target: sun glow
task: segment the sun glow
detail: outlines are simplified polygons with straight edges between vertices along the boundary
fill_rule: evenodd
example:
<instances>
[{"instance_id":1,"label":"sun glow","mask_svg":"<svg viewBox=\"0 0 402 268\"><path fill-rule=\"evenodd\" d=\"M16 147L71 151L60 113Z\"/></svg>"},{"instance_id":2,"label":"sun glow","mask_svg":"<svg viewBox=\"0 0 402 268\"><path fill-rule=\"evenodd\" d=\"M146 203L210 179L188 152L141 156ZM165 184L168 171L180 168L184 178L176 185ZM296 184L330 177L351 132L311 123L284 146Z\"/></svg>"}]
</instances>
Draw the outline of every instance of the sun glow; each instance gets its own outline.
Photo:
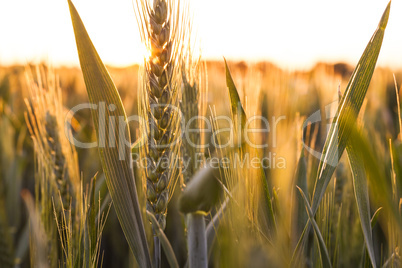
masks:
<instances>
[{"instance_id":1,"label":"sun glow","mask_svg":"<svg viewBox=\"0 0 402 268\"><path fill-rule=\"evenodd\" d=\"M273 1L250 0L246 2L238 0L214 0L190 1L195 17L195 27L201 42L202 54L204 58L222 60L222 56L234 60L248 60L253 61L268 60L285 67L308 67L318 61L328 61L332 62L347 61L355 65L389 0L343 0L332 2L315 0L297 1L293 0ZM2 39L0 43L0 65L43 61L47 61L57 65L78 65L78 60L67 1L38 0L38 1L21 0L17 1L0 1L0 35ZM107 64L118 66L126 66L135 63L141 63L150 52L145 50L141 42L133 7L132 0L113 1L75 0L74 2L84 22L88 32L103 61ZM390 18L378 64L402 67L402 36L399 29L402 24L402 4L400 0L392 3Z\"/></svg>"}]
</instances>

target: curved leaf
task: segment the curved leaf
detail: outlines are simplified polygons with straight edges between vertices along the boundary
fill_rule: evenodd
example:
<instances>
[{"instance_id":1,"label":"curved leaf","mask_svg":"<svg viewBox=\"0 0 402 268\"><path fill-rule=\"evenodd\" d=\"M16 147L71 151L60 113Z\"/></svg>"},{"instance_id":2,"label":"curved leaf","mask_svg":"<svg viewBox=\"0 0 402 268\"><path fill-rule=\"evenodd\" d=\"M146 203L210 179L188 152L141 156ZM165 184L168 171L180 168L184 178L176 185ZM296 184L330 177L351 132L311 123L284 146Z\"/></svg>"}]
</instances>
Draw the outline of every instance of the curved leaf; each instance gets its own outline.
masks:
<instances>
[{"instance_id":1,"label":"curved leaf","mask_svg":"<svg viewBox=\"0 0 402 268\"><path fill-rule=\"evenodd\" d=\"M148 211L146 211L148 217L150 221L151 221L154 228L155 232L161 243L165 253L165 255L171 268L178 268L179 266L175 255L172 247L168 239L158 223L158 222L153 214Z\"/></svg>"},{"instance_id":2,"label":"curved leaf","mask_svg":"<svg viewBox=\"0 0 402 268\"><path fill-rule=\"evenodd\" d=\"M194 175L182 193L179 200L179 210L185 214L192 213L200 212L205 214L209 212L212 206L214 206L218 201L222 191L222 188L217 178L219 175L219 169L215 167L208 161L205 166L198 170Z\"/></svg>"},{"instance_id":3,"label":"curved leaf","mask_svg":"<svg viewBox=\"0 0 402 268\"><path fill-rule=\"evenodd\" d=\"M380 213L382 209L382 207L381 207L377 209L374 213L371 219L371 228L374 228L376 224Z\"/></svg>"},{"instance_id":4,"label":"curved leaf","mask_svg":"<svg viewBox=\"0 0 402 268\"><path fill-rule=\"evenodd\" d=\"M93 105L91 110L97 136L98 142L99 153L108 188L119 220L124 233L130 247L140 267L151 267L151 264L144 227L135 184L133 171L131 165L131 151L129 131L127 125L127 118L118 92L109 74L99 56L89 37L78 13L71 1L68 0L72 22L76 39L76 43L82 70L90 102ZM119 123L117 129L115 123Z\"/></svg>"}]
</instances>

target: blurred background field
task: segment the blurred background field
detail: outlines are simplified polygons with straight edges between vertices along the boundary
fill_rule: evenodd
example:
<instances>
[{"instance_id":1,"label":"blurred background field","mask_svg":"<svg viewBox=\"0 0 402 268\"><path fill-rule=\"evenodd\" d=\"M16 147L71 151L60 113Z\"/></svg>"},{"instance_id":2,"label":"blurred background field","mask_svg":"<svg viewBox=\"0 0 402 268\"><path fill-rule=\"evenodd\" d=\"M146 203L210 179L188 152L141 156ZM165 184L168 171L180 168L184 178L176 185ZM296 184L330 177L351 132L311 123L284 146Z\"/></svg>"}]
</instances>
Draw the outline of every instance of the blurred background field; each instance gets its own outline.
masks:
<instances>
[{"instance_id":1,"label":"blurred background field","mask_svg":"<svg viewBox=\"0 0 402 268\"><path fill-rule=\"evenodd\" d=\"M285 116L286 118L277 125L277 145L266 148L263 154L274 153L286 160L286 168L273 168L267 171L269 183L277 193L280 200L275 208L281 217L291 218L292 213L287 206L291 201L287 193L292 191L291 186L301 146L301 136L305 144L320 152L325 140L327 121L312 124L301 132L301 126L304 120L316 111L324 111L325 106L338 99L338 86L344 90L353 70L348 64L340 63L334 64L318 63L311 70L291 71L283 70L268 62L253 63L241 62L228 62L239 92L240 97L248 115L261 115L267 118ZM27 188L33 195L35 186L34 155L33 143L28 130L24 115L27 111L24 99L30 97L26 77L26 70L37 66L2 66L0 70L0 235L0 263L13 253L19 258L20 267L29 267L29 238L27 230L27 213L21 198L21 191ZM338 268L361 263L361 253L364 243L360 228L359 218L353 196L351 175L347 161L342 159L319 212L317 220L326 239L327 246L337 259ZM383 163L384 170L391 176L392 169L389 147L389 140L397 142L399 132L398 111L395 86L393 78L394 73L399 88L402 82L402 71L388 68L378 67L373 76L361 114L365 131L370 138L371 145ZM129 267L132 262L127 244L112 207L111 211L107 219L101 245L101 254L104 267ZM226 88L223 61L206 62L208 89L206 100L211 109L218 115L230 115L229 97ZM66 112L74 106L88 101L82 74L79 68L60 67L53 70L59 78L64 106ZM128 115L137 114L138 65L125 68L107 67L121 96ZM76 148L78 154L79 168L84 186L95 174L102 175L97 149L84 149ZM89 110L83 110L76 115L72 130L75 137L81 141L92 141L96 139ZM381 263L385 262L390 253L385 251L385 244L390 243L392 236L386 222L380 220L374 231L374 241L378 248L376 252ZM174 225L176 213L168 213L166 233L170 240L180 263L185 263L186 254L183 250L183 234L178 233ZM308 165L308 186L311 195L315 177L312 173L317 170L318 160L309 154L305 154ZM402 186L402 175L399 170L394 170L397 174L397 188ZM138 134L138 126L131 125L131 131ZM378 208L378 204L373 203L371 215ZM107 200L107 190L103 190L103 198ZM217 259L226 259L223 253ZM41 68L48 69L46 65L42 63ZM272 136L260 137L269 140ZM175 206L176 202L171 202L169 206ZM7 235L10 243L5 243ZM257 251L255 256L261 257Z\"/></svg>"}]
</instances>

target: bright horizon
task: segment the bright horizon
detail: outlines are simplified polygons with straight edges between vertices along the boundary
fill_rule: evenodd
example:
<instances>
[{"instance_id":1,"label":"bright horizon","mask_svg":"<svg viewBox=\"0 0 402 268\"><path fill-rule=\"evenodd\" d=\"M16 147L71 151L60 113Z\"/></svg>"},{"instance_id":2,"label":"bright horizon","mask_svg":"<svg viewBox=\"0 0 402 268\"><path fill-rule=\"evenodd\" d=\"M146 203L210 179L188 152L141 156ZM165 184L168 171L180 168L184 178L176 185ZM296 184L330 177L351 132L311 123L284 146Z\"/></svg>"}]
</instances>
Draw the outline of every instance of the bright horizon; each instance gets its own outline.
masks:
<instances>
[{"instance_id":1,"label":"bright horizon","mask_svg":"<svg viewBox=\"0 0 402 268\"><path fill-rule=\"evenodd\" d=\"M259 1L221 0L216 3L212 0L190 1L196 20L197 32L200 39L203 58L221 60L224 55L228 60L269 61L286 68L308 68L320 61L329 62L344 62L356 64L375 29L389 0L343 0L333 1L311 0ZM0 2L0 65L22 64L44 61L56 66L64 65L71 66L79 66L75 42L67 1L41 0L34 1L26 0ZM142 47L131 0L108 1L104 0L75 0L74 3L98 52L105 64L120 67L142 62ZM402 68L402 2L394 0L391 5L391 12L380 55L378 65Z\"/></svg>"}]
</instances>

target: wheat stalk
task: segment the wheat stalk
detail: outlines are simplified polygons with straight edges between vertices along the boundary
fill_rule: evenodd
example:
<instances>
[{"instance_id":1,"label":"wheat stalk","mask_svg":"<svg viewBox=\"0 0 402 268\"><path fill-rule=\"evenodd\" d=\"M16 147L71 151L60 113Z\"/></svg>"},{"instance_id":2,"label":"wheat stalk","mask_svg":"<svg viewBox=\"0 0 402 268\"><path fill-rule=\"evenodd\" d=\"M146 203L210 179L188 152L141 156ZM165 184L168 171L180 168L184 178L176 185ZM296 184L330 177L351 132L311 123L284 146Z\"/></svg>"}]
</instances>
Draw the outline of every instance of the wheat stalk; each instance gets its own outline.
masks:
<instances>
[{"instance_id":1,"label":"wheat stalk","mask_svg":"<svg viewBox=\"0 0 402 268\"><path fill-rule=\"evenodd\" d=\"M96 267L98 262L100 249L100 239L108 212L102 213L100 206L100 200L95 200L95 178L85 193L80 179L77 154L74 147L68 141L66 134L71 135L71 129L65 129L64 122L64 108L61 97L61 92L57 78L52 71L37 67L36 72L27 71L26 76L29 87L30 97L26 101L27 106L26 121L34 143L36 163L35 178L36 211L40 212L39 224L43 225L44 233L43 244L47 246L43 249L50 267L57 266L58 261L69 267L73 267L79 263L80 267ZM86 247L84 251L76 250L82 246ZM32 239L36 234L31 234Z\"/></svg>"},{"instance_id":2,"label":"wheat stalk","mask_svg":"<svg viewBox=\"0 0 402 268\"><path fill-rule=\"evenodd\" d=\"M201 122L199 119L199 115L203 116L205 101L205 97L206 89L203 83L203 75L205 72L205 67L201 64L199 59L193 62L193 51L189 50L183 65L182 76L182 92L180 108L184 121L186 124L186 128L193 130L185 133L182 140L181 153L184 161L189 163L185 169L182 169L182 173L184 186L189 182L192 177L199 168L199 162L196 161L197 155L201 153L203 148L202 143L202 138L200 134Z\"/></svg>"},{"instance_id":3,"label":"wheat stalk","mask_svg":"<svg viewBox=\"0 0 402 268\"><path fill-rule=\"evenodd\" d=\"M80 184L76 150L69 143L65 136L64 121L64 106L62 105L61 92L57 78L52 71L47 71L38 67L35 73L28 71L26 73L26 77L30 92L30 98L26 100L28 112L26 116L27 124L31 135L34 141L35 149L38 159L43 162L42 165L49 168L49 173L47 174L52 181L51 182L55 188L55 194L59 190L63 200L63 207L66 208L70 206L71 197L76 197Z\"/></svg>"},{"instance_id":4,"label":"wheat stalk","mask_svg":"<svg viewBox=\"0 0 402 268\"><path fill-rule=\"evenodd\" d=\"M61 202L57 202L59 212L70 207L71 199L75 192L73 179L67 173L73 174L73 171L67 172L68 168L74 167L67 163L70 162L69 156L74 157L75 153L68 154L66 144L62 138L64 133L62 124L63 120L63 114L60 95L60 90L57 79L51 71L37 67L35 72L28 70L26 72L26 78L30 94L29 99L25 99L28 112L26 116L27 125L31 135L34 144L35 156L35 176L36 208L40 213L40 218L44 227L47 239L47 257L50 265L54 265L57 263L58 255L56 224L53 217L52 208L52 199L58 196L59 192L61 197Z\"/></svg>"}]
</instances>

